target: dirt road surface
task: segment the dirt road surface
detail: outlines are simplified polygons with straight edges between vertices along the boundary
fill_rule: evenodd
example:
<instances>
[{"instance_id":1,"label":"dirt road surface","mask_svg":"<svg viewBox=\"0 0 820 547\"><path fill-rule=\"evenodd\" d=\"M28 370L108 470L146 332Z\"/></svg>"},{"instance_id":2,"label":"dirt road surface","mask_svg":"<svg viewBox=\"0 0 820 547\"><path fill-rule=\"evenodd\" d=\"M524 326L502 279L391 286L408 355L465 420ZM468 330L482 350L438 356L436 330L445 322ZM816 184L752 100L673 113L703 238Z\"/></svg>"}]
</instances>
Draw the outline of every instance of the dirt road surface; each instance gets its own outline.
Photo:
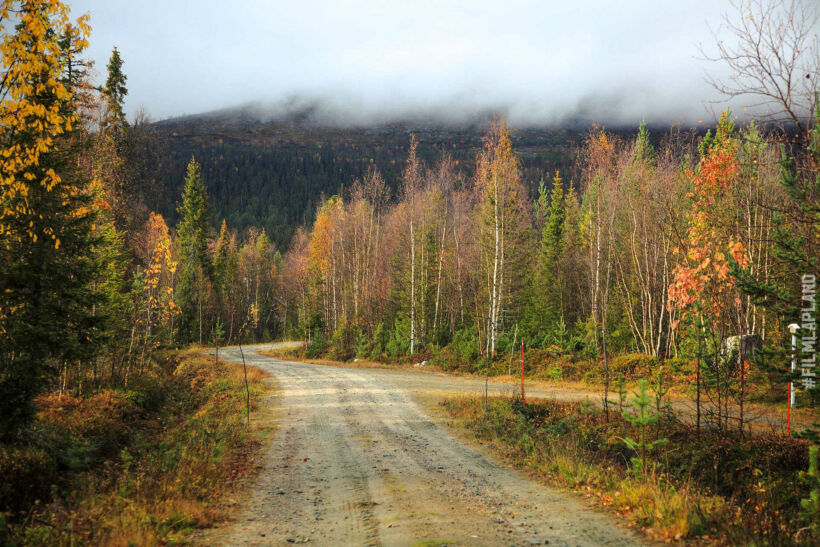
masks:
<instances>
[{"instance_id":1,"label":"dirt road surface","mask_svg":"<svg viewBox=\"0 0 820 547\"><path fill-rule=\"evenodd\" d=\"M243 348L248 365L259 367L274 376L278 385L273 401L266 403L276 405L277 432L264 451L264 467L254 481L249 498L231 525L196 535L190 539L201 544L238 545L437 545L443 543L468 545L632 545L645 543L638 535L572 495L537 484L515 471L500 465L457 440L425 414L407 391L424 391L436 377L409 372L343 368L284 361L260 355L257 351L270 348L270 344ZM442 376L443 390L455 392L478 389L475 381L462 384ZM241 363L239 348L223 348L219 356Z\"/></svg>"}]
</instances>

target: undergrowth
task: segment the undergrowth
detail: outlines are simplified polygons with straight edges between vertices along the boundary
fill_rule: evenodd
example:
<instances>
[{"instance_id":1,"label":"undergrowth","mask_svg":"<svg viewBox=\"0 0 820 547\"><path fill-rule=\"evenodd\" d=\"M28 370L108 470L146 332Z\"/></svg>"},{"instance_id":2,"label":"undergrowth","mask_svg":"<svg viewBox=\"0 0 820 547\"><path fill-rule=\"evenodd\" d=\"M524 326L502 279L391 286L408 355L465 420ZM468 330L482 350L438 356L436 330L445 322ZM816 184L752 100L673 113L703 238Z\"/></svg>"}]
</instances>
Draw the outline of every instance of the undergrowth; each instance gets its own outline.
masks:
<instances>
[{"instance_id":1,"label":"undergrowth","mask_svg":"<svg viewBox=\"0 0 820 547\"><path fill-rule=\"evenodd\" d=\"M54 393L41 396L37 402L39 411L27 444L0 446L0 545L70 545L83 544L138 545L176 542L193 529L210 526L226 517L226 509L221 500L247 473L260 444L246 424L246 406L242 367L203 357L192 351L165 354L150 373L129 384L128 389L104 390L83 397ZM249 368L248 375L253 406L268 388L261 371Z\"/></svg>"},{"instance_id":2,"label":"undergrowth","mask_svg":"<svg viewBox=\"0 0 820 547\"><path fill-rule=\"evenodd\" d=\"M608 422L601 410L581 403L541 402L524 406L518 401L498 398L490 399L486 417L483 412L483 401L471 398L453 398L442 403L453 418L479 439L495 444L514 461L529 468L551 483L576 490L627 517L654 539L669 541L697 539L708 542L743 544L781 544L812 540L807 534L795 535L806 526L800 514L800 498L806 496L798 474L807 468L807 442L775 435L744 437L703 432L699 435L691 426L677 422L670 414L648 430L651 439L669 439L650 452L644 474L636 474L631 464L633 453L623 439L636 437L636 427L612 411Z\"/></svg>"},{"instance_id":3,"label":"undergrowth","mask_svg":"<svg viewBox=\"0 0 820 547\"><path fill-rule=\"evenodd\" d=\"M485 376L488 363L468 344L463 344L458 334L449 345L440 347L433 345L416 351L413 355L376 351L368 352L370 345L353 346L344 344L345 337L340 335L329 338L316 331L308 345L274 349L264 354L280 358L301 358L348 362L353 360L395 365L425 363L433 369L450 373ZM694 398L697 379L697 363L695 359L673 358L664 359L641 353L627 353L613 356L608 361L610 385L616 396L619 383L624 388L636 388L641 379L663 377L670 394ZM581 352L571 351L553 345L544 348L536 347L526 349L524 357L524 371L526 379L557 383L583 384L588 387L600 388L605 384L606 368L602 357L593 358ZM753 368L746 379L744 394L746 402L766 406L782 406L782 384L770 375ZM489 363L489 376L518 376L520 372L519 345L511 352L502 352ZM815 407L816 402L810 393L799 391L797 395L796 408Z\"/></svg>"}]
</instances>

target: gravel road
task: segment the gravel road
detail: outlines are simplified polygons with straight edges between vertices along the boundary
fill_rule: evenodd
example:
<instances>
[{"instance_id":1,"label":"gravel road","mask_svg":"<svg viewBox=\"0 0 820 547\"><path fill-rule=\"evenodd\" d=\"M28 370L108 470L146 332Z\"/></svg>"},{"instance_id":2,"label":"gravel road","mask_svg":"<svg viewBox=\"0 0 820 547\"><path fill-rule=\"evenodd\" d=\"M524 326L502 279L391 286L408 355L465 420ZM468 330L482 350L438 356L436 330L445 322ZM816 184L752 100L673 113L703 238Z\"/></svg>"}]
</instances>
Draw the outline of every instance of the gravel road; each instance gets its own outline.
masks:
<instances>
[{"instance_id":1,"label":"gravel road","mask_svg":"<svg viewBox=\"0 0 820 547\"><path fill-rule=\"evenodd\" d=\"M304 543L319 545L407 545L448 543L466 545L629 545L645 543L639 536L572 495L537 484L517 472L497 464L456 439L424 413L409 393L439 386L439 391L454 392L484 388L474 381L461 385L450 378L409 372L343 368L284 361L259 355L257 351L272 347L268 345L244 347L246 362L275 376L278 386L274 398L277 433L265 450L263 467L251 488L251 494L232 525L192 536L196 543L228 545L286 545ZM241 363L238 348L223 348L219 356Z\"/></svg>"}]
</instances>

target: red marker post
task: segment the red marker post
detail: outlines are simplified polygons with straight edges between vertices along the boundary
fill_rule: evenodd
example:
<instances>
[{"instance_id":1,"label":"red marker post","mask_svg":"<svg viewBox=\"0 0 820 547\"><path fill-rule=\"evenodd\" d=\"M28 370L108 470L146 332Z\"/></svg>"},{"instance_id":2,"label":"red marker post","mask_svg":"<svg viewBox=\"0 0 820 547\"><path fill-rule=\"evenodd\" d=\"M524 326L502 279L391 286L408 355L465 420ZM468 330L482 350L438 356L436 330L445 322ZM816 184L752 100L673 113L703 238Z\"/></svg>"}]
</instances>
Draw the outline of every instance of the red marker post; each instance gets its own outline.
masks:
<instances>
[{"instance_id":1,"label":"red marker post","mask_svg":"<svg viewBox=\"0 0 820 547\"><path fill-rule=\"evenodd\" d=\"M526 404L525 400L524 377L524 342L522 338L521 345L521 378L522 400L522 404Z\"/></svg>"},{"instance_id":2,"label":"red marker post","mask_svg":"<svg viewBox=\"0 0 820 547\"><path fill-rule=\"evenodd\" d=\"M787 404L787 436L789 436L790 438L791 422L791 394L790 392L788 397ZM791 392L791 387L792 385L790 381L789 385L789 389Z\"/></svg>"}]
</instances>

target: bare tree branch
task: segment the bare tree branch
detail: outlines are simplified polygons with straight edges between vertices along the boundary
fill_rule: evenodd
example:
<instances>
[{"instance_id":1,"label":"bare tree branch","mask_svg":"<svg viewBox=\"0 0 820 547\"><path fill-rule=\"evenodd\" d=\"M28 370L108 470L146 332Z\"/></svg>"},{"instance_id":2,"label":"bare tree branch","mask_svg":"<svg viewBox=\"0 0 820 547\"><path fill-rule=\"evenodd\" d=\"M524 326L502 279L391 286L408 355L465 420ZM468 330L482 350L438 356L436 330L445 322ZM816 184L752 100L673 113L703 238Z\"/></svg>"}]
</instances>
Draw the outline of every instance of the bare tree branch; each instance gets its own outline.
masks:
<instances>
[{"instance_id":1,"label":"bare tree branch","mask_svg":"<svg viewBox=\"0 0 820 547\"><path fill-rule=\"evenodd\" d=\"M715 40L716 52L709 55L701 45L700 52L704 59L722 64L730 69L731 74L723 79L707 73L707 82L728 99L739 97L756 97L755 102L750 105L759 115L772 122L789 121L803 138L807 138L814 115L814 98L820 76L820 44L817 34L818 9L812 0L732 0L733 13L724 15L722 22L716 29L710 29Z\"/></svg>"}]
</instances>

